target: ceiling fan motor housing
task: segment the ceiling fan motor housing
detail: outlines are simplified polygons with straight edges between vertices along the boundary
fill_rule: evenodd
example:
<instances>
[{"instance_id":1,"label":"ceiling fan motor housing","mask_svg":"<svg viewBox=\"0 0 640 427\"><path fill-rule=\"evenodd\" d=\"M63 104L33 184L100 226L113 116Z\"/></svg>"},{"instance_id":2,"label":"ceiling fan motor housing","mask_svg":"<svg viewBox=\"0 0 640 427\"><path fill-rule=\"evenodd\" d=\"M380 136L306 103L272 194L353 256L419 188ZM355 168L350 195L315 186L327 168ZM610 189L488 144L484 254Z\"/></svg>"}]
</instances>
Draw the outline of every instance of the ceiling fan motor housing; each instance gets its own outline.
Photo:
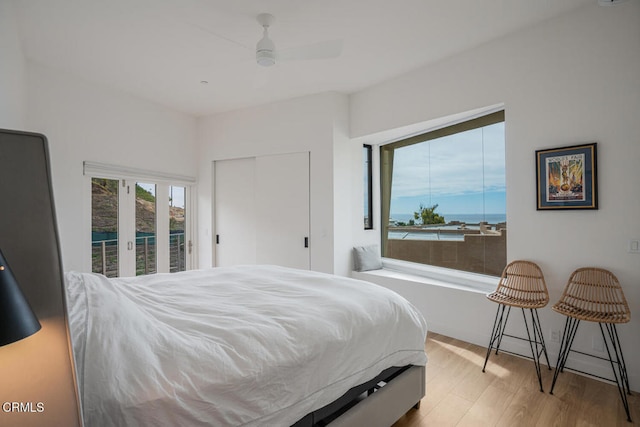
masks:
<instances>
[{"instance_id":1,"label":"ceiling fan motor housing","mask_svg":"<svg viewBox=\"0 0 640 427\"><path fill-rule=\"evenodd\" d=\"M270 66L275 64L275 44L270 40L266 34L258 43L256 47L256 60L259 65L264 66Z\"/></svg>"}]
</instances>

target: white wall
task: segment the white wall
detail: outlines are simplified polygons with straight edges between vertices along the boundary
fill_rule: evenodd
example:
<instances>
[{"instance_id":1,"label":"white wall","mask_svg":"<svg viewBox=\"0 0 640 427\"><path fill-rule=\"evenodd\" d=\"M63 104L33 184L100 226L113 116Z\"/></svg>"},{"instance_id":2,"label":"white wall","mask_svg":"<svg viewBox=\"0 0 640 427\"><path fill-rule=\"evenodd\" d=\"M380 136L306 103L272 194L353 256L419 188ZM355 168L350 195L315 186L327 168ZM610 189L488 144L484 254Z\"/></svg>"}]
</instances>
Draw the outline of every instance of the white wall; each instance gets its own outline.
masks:
<instances>
[{"instance_id":1,"label":"white wall","mask_svg":"<svg viewBox=\"0 0 640 427\"><path fill-rule=\"evenodd\" d=\"M29 61L28 66L28 130L45 134L49 142L56 210L65 270L87 270L90 265L90 184L83 176L83 160L91 161L188 176L196 176L196 129L195 118L111 89L93 84L76 77L61 73Z\"/></svg>"},{"instance_id":2,"label":"white wall","mask_svg":"<svg viewBox=\"0 0 640 427\"><path fill-rule=\"evenodd\" d=\"M353 199L361 196L362 191L357 192L360 187L351 185L353 171L351 169L355 159L362 159L362 150L361 146L351 143L349 136L349 104L347 96L338 97L334 109L333 154L333 187L334 207L333 211L334 233L334 244L333 253L334 273L347 276L352 269L351 252L353 241L352 235L354 214L352 209L357 209L361 213L363 205L354 206ZM363 228L362 218L359 229Z\"/></svg>"},{"instance_id":3,"label":"white wall","mask_svg":"<svg viewBox=\"0 0 640 427\"><path fill-rule=\"evenodd\" d=\"M640 237L639 211L640 155L640 2L632 1L613 7L599 7L596 3L549 21L355 94L351 98L351 135L362 140L375 139L376 133L503 102L506 107L508 259L529 259L538 263L544 271L553 304L559 297L571 272L581 266L598 266L612 270L620 279L631 308L632 322L619 328L633 389L640 390L640 344L637 333L640 323L640 254L627 253L628 239ZM599 211L536 211L534 151L538 149L576 144L598 141L598 167ZM467 299L466 303L455 297L455 293L442 291L436 304L450 309L449 318L440 316L430 324L446 324L449 332L457 333L480 345L486 345L491 325L474 322L473 318L488 318L496 307L482 298ZM574 346L591 351L591 338L600 334L595 325L583 322ZM562 328L564 319L548 307L540 312L544 331ZM425 305L421 298L434 298L433 292L410 291L417 304ZM557 344L551 344L552 364L557 356ZM368 238L360 234L354 244L367 243Z\"/></svg>"},{"instance_id":4,"label":"white wall","mask_svg":"<svg viewBox=\"0 0 640 427\"><path fill-rule=\"evenodd\" d=\"M26 97L25 66L25 61L22 51L16 26L16 20L12 5L2 0L0 4L0 128L19 130L24 130Z\"/></svg>"},{"instance_id":5,"label":"white wall","mask_svg":"<svg viewBox=\"0 0 640 427\"><path fill-rule=\"evenodd\" d=\"M216 160L275 154L309 151L311 161L310 205L311 210L310 233L311 270L330 272L335 270L333 253L335 241L334 206L334 131L344 135L344 117L335 117L347 113L347 101L345 96L332 93L304 97L268 105L221 114L200 119L198 125L199 154L198 221L199 267L211 266L213 258L212 231L212 163ZM342 275L348 271L344 265Z\"/></svg>"}]
</instances>

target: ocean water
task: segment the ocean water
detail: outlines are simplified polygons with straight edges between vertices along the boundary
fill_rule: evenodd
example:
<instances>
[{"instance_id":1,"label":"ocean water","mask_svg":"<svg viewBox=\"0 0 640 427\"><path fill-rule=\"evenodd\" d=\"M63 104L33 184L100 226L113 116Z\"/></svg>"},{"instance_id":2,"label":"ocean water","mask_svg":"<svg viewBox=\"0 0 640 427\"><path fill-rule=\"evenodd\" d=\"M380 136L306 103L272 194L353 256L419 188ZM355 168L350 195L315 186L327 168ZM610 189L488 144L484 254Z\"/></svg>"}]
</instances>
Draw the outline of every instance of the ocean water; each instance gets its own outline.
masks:
<instances>
[{"instance_id":1,"label":"ocean water","mask_svg":"<svg viewBox=\"0 0 640 427\"><path fill-rule=\"evenodd\" d=\"M482 221L486 221L490 224L494 224L502 222L506 222L506 213L498 214L444 214L440 213L440 215L444 217L446 223L453 221L457 221L464 222L468 224L477 224ZM391 213L391 219L400 222L408 223L409 220L414 218L413 213Z\"/></svg>"}]
</instances>

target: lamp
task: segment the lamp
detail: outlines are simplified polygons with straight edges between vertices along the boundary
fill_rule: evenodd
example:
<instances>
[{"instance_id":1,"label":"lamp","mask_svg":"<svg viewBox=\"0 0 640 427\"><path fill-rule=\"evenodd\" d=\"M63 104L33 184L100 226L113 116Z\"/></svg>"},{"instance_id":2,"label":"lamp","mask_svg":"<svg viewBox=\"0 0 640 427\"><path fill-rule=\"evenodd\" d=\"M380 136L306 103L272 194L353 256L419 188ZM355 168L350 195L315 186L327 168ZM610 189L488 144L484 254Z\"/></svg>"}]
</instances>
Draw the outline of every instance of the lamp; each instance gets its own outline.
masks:
<instances>
[{"instance_id":1,"label":"lamp","mask_svg":"<svg viewBox=\"0 0 640 427\"><path fill-rule=\"evenodd\" d=\"M31 335L41 329L41 325L32 310L22 292L1 251L0 252L0 346L2 346L18 341Z\"/></svg>"}]
</instances>

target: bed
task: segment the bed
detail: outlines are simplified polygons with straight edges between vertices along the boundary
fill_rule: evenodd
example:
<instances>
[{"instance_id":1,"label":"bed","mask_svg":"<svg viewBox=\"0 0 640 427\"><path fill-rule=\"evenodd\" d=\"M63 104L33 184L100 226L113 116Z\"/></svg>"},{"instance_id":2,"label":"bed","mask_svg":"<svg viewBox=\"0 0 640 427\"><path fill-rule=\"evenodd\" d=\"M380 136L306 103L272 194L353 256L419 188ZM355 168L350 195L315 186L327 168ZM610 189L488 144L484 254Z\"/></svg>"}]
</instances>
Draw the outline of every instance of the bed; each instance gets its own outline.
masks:
<instances>
[{"instance_id":1,"label":"bed","mask_svg":"<svg viewBox=\"0 0 640 427\"><path fill-rule=\"evenodd\" d=\"M240 266L126 278L110 279L97 274L71 272L64 274L72 344L85 426L282 426L359 425L389 425L419 402L425 393L424 379L426 324L421 314L410 303L390 290L367 282L326 274L274 266Z\"/></svg>"}]
</instances>

